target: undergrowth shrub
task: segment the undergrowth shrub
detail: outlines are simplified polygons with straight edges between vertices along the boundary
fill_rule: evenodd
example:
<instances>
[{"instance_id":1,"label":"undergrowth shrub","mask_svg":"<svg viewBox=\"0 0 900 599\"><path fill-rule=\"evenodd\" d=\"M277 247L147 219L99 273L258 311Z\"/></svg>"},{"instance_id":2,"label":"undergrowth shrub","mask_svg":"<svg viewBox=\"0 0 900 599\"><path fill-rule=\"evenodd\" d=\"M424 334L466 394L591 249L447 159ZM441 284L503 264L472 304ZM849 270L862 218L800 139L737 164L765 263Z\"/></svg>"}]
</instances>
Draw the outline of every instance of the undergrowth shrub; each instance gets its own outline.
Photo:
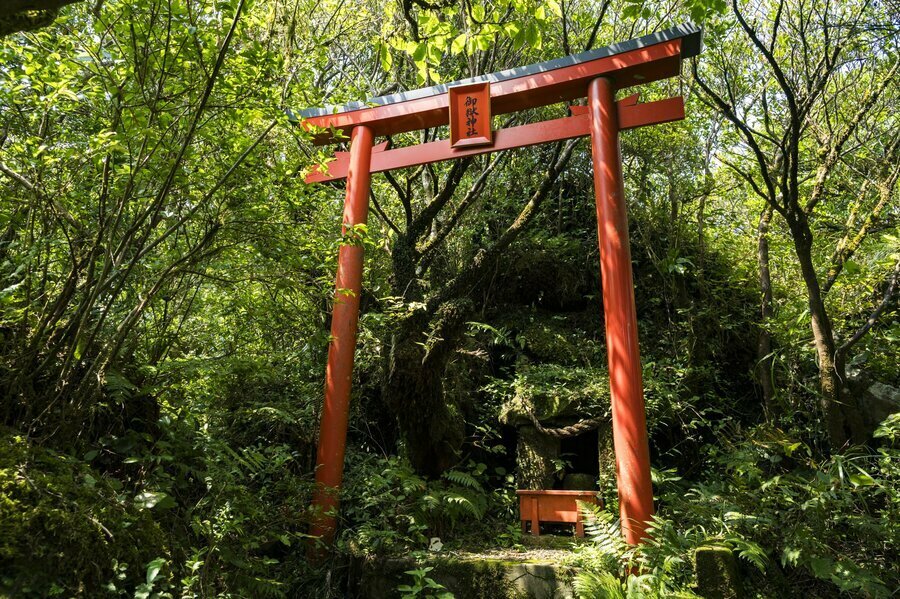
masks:
<instances>
[{"instance_id":1,"label":"undergrowth shrub","mask_svg":"<svg viewBox=\"0 0 900 599\"><path fill-rule=\"evenodd\" d=\"M388 554L427 549L430 538L439 537L445 545L459 546L464 540L477 542L479 537L496 536L496 524L511 521L516 508L513 479L501 467L490 471L485 464L469 460L464 466L445 472L439 480L427 480L414 473L408 461L398 457L381 458L364 454L349 455L350 461L343 501L344 541L352 544L357 551L368 554Z\"/></svg>"},{"instance_id":2,"label":"undergrowth shrub","mask_svg":"<svg viewBox=\"0 0 900 599\"><path fill-rule=\"evenodd\" d=\"M33 446L23 437L3 428L0 432L0 595L15 597L51 596L90 597L102 592L104 596L133 596L146 581L146 570L152 561L170 556L166 537L146 507L125 490L118 479L103 475L78 458Z\"/></svg>"},{"instance_id":3,"label":"undergrowth shrub","mask_svg":"<svg viewBox=\"0 0 900 599\"><path fill-rule=\"evenodd\" d=\"M621 539L618 522L603 508L582 506L587 523L586 532L595 542L577 549L574 564L584 568L575 585L582 597L653 597L694 596L693 555L697 548L709 545L730 547L738 557L744 574L744 592L754 597L817 596L889 597L900 585L896 564L900 562L900 416L887 419L875 433L884 443L877 449L854 448L819 462L809 446L780 430L765 426L750 430L743 438L706 447L713 465L700 482L688 484L670 472L658 473L659 510L650 527L652 539L640 547L630 547Z\"/></svg>"}]
</instances>

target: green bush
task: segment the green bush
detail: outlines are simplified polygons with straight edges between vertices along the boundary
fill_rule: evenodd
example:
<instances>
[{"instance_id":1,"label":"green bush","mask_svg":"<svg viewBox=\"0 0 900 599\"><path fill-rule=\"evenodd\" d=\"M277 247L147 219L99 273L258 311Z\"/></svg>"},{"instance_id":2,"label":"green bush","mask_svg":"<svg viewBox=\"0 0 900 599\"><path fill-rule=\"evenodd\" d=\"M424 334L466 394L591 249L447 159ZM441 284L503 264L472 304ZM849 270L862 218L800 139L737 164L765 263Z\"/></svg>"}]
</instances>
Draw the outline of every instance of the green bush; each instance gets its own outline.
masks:
<instances>
[{"instance_id":1,"label":"green bush","mask_svg":"<svg viewBox=\"0 0 900 599\"><path fill-rule=\"evenodd\" d=\"M490 472L485 464L470 461L462 467L446 472L441 479L429 481L415 474L407 461L396 457L378 458L361 454L351 455L343 501L344 537L360 553L385 555L427 549L429 537L439 537L447 545L459 546L465 541L476 544L488 537L496 542L498 524L505 529L516 508L512 477L499 467Z\"/></svg>"},{"instance_id":2,"label":"green bush","mask_svg":"<svg viewBox=\"0 0 900 599\"><path fill-rule=\"evenodd\" d=\"M618 532L618 524L606 510L589 508L585 514L591 523L585 528L595 543L579 549L574 562L585 569L577 580L582 596L617 597L663 597L692 593L696 582L692 566L694 551L707 545L733 549L743 565L746 591L756 597L806 596L830 597L847 594L866 597L888 597L900 584L896 564L900 562L900 450L896 446L900 433L900 418L888 418L875 434L887 443L876 450L855 448L818 462L809 446L778 429L758 427L737 440L707 447L712 465L701 481L688 484L669 472L658 473L656 483L660 493L659 512L651 525L652 541L635 549L626 545ZM615 575L625 575L633 564L644 574L617 579Z\"/></svg>"},{"instance_id":3,"label":"green bush","mask_svg":"<svg viewBox=\"0 0 900 599\"><path fill-rule=\"evenodd\" d=\"M79 459L30 445L25 438L5 428L0 433L0 593L18 597L43 596L95 596L102 589L112 596L135 592L142 584L147 586L147 570L157 558L167 559L169 555L165 537L153 517L149 502L141 503L124 490L117 479L101 475ZM153 566L157 572L153 577L155 583L161 568Z\"/></svg>"}]
</instances>

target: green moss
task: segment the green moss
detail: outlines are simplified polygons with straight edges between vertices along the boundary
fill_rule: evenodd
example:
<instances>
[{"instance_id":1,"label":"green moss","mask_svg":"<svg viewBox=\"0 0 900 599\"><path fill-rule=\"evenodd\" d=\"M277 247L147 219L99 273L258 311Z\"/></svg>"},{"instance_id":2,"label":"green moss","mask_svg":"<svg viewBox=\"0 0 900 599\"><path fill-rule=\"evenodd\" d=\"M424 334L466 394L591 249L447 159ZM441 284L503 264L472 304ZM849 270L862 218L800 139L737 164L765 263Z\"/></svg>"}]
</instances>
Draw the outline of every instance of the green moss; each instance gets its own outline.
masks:
<instances>
[{"instance_id":1,"label":"green moss","mask_svg":"<svg viewBox=\"0 0 900 599\"><path fill-rule=\"evenodd\" d=\"M0 18L0 38L18 32L30 31L48 26L53 23L58 14L57 10L23 10Z\"/></svg>"},{"instance_id":2,"label":"green moss","mask_svg":"<svg viewBox=\"0 0 900 599\"><path fill-rule=\"evenodd\" d=\"M77 459L33 446L7 429L0 429L0 562L0 595L23 596L84 596L89 588L92 593L110 583L119 583L117 576L124 574L124 580L141 580L148 561L168 554L160 529L147 512L138 511L128 497L118 494L106 479Z\"/></svg>"},{"instance_id":3,"label":"green moss","mask_svg":"<svg viewBox=\"0 0 900 599\"><path fill-rule=\"evenodd\" d=\"M697 547L695 554L695 568L697 579L697 591L700 596L709 599L737 599L741 597L736 560L730 548L718 546Z\"/></svg>"},{"instance_id":4,"label":"green moss","mask_svg":"<svg viewBox=\"0 0 900 599\"><path fill-rule=\"evenodd\" d=\"M413 558L395 559L371 559L355 556L351 569L359 575L355 583L351 582L351 595L358 596L362 599L377 599L396 596L396 587L410 581L410 576L404 572L427 565L433 568L427 575L443 586L458 599L531 599L562 596L571 596L573 569L546 562L500 559L471 554L464 556L430 556L427 563L417 562Z\"/></svg>"},{"instance_id":5,"label":"green moss","mask_svg":"<svg viewBox=\"0 0 900 599\"><path fill-rule=\"evenodd\" d=\"M576 366L601 361L604 344L597 341L601 323L591 312L562 313L529 308L513 308L504 311L490 322L494 325L510 332L517 346L526 356L535 361L571 366Z\"/></svg>"},{"instance_id":6,"label":"green moss","mask_svg":"<svg viewBox=\"0 0 900 599\"><path fill-rule=\"evenodd\" d=\"M563 489L568 490L596 490L597 486L597 477L593 475L584 473L571 473L566 475L563 481Z\"/></svg>"},{"instance_id":7,"label":"green moss","mask_svg":"<svg viewBox=\"0 0 900 599\"><path fill-rule=\"evenodd\" d=\"M563 236L550 236L538 234L511 247L506 255L504 269L498 280L498 301L505 303L542 306L551 309L569 308L583 305L585 295L589 289L591 276L596 276L593 270L584 267L584 248L580 241Z\"/></svg>"},{"instance_id":8,"label":"green moss","mask_svg":"<svg viewBox=\"0 0 900 599\"><path fill-rule=\"evenodd\" d=\"M519 599L524 597L513 586L505 576L506 566L501 560L454 560L445 558L437 561L433 573L434 578L449 589L458 599L489 597L499 599Z\"/></svg>"},{"instance_id":9,"label":"green moss","mask_svg":"<svg viewBox=\"0 0 900 599\"><path fill-rule=\"evenodd\" d=\"M539 433L533 426L520 426L516 453L517 459L517 484L519 489L545 489L552 488L557 467L555 462L559 459L560 449L560 439Z\"/></svg>"},{"instance_id":10,"label":"green moss","mask_svg":"<svg viewBox=\"0 0 900 599\"><path fill-rule=\"evenodd\" d=\"M538 319L526 324L521 336L524 342L524 350L539 360L568 365L575 365L582 356L581 347L577 342L581 341L569 331L563 328L559 322L546 319Z\"/></svg>"},{"instance_id":11,"label":"green moss","mask_svg":"<svg viewBox=\"0 0 900 599\"><path fill-rule=\"evenodd\" d=\"M526 424L531 422L530 413L542 422L562 417L581 418L589 416L601 416L609 413L609 398L608 375L605 369L569 367L552 364L521 365L510 387L512 395L501 407L500 421L506 424Z\"/></svg>"}]
</instances>

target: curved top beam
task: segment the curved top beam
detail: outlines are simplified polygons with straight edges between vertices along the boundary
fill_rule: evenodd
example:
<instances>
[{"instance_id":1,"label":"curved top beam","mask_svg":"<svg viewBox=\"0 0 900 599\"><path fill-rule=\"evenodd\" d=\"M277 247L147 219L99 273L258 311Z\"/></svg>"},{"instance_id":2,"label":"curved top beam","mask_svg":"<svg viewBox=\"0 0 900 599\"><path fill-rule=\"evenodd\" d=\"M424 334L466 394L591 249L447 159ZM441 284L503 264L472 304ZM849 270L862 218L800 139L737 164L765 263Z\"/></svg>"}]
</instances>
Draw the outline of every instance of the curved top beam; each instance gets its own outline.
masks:
<instances>
[{"instance_id":1,"label":"curved top beam","mask_svg":"<svg viewBox=\"0 0 900 599\"><path fill-rule=\"evenodd\" d=\"M681 59L698 55L702 46L702 31L694 24L684 24L664 31L565 57L436 86L373 98L366 101L325 108L308 108L295 113L287 111L292 120L301 121L306 128L336 129L346 136L355 125L366 124L377 135L387 135L448 124L447 91L451 86L491 81L491 107L494 115L585 97L589 80L599 76L608 76L614 80L617 89L628 87L677 75L680 71ZM334 136L327 132L316 135L315 144L320 145L335 142Z\"/></svg>"}]
</instances>

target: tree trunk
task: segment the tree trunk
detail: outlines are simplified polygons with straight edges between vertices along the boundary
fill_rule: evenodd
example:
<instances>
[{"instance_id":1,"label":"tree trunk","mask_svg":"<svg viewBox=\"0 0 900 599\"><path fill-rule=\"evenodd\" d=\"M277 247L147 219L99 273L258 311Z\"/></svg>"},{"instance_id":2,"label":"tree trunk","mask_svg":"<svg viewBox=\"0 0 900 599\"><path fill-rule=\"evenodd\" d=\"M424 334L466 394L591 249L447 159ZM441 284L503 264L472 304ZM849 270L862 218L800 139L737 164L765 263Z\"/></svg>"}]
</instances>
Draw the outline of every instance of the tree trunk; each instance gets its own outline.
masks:
<instances>
[{"instance_id":1,"label":"tree trunk","mask_svg":"<svg viewBox=\"0 0 900 599\"><path fill-rule=\"evenodd\" d=\"M770 272L768 230L773 212L772 206L767 206L760 216L758 227L758 270L761 295L760 306L760 329L758 337L756 372L758 381L763 395L763 406L766 418L769 421L775 414L774 396L773 363L771 335L769 330L770 322L774 314Z\"/></svg>"},{"instance_id":2,"label":"tree trunk","mask_svg":"<svg viewBox=\"0 0 900 599\"><path fill-rule=\"evenodd\" d=\"M397 417L401 435L405 441L407 454L415 471L426 476L436 477L459 462L459 452L465 437L465 424L460 407L454 404L444 390L444 379L448 364L458 343L472 309L472 303L467 300L457 300L444 304L432 318L421 309L406 319L392 338L383 391L385 399Z\"/></svg>"},{"instance_id":3,"label":"tree trunk","mask_svg":"<svg viewBox=\"0 0 900 599\"><path fill-rule=\"evenodd\" d=\"M830 321L828 317L823 297L811 255L812 235L804 216L789 219L796 254L807 291L813 337L818 360L820 391L820 405L823 412L829 443L833 451L837 451L844 447L851 438L857 442L862 442L864 434L859 425L858 406L853 395L842 393L844 376L842 364L835 363L836 346Z\"/></svg>"}]
</instances>

